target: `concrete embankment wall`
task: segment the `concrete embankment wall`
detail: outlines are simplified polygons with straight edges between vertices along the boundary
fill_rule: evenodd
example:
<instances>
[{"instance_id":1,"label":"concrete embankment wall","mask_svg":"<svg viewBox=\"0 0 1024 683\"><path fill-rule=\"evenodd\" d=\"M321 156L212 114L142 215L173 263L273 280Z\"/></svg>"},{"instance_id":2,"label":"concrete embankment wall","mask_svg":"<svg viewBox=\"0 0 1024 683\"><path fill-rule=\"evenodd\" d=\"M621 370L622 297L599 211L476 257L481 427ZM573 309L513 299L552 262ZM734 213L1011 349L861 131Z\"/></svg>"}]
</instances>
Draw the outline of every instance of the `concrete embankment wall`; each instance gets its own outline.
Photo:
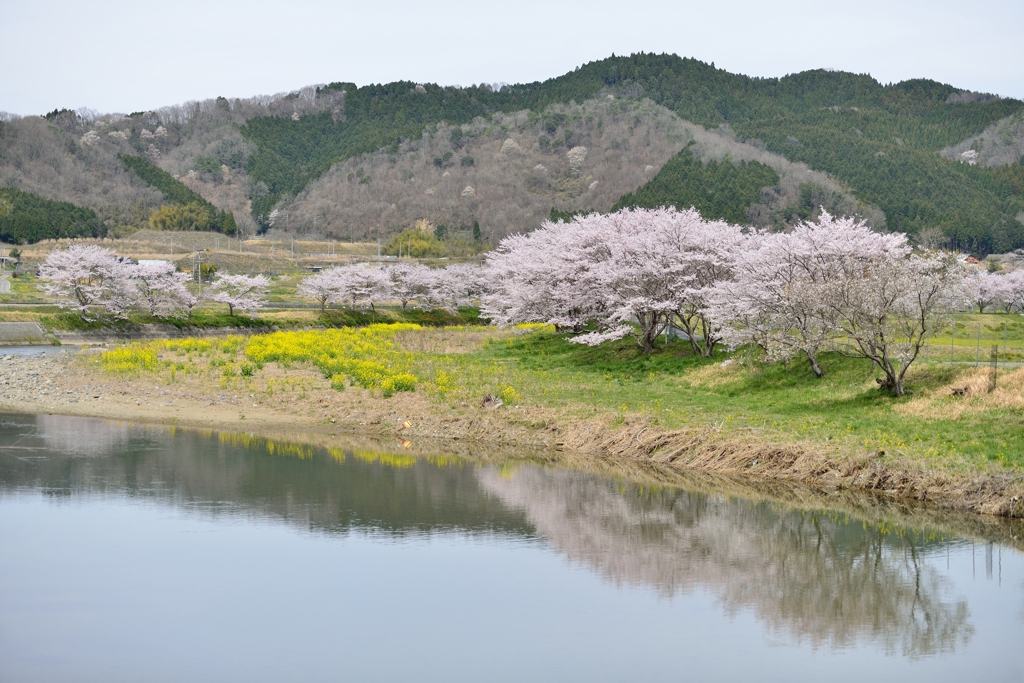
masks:
<instances>
[{"instance_id":1,"label":"concrete embankment wall","mask_svg":"<svg viewBox=\"0 0 1024 683\"><path fill-rule=\"evenodd\" d=\"M45 332L39 324L31 322L0 322L0 346L43 345L49 345L53 343L53 339Z\"/></svg>"}]
</instances>

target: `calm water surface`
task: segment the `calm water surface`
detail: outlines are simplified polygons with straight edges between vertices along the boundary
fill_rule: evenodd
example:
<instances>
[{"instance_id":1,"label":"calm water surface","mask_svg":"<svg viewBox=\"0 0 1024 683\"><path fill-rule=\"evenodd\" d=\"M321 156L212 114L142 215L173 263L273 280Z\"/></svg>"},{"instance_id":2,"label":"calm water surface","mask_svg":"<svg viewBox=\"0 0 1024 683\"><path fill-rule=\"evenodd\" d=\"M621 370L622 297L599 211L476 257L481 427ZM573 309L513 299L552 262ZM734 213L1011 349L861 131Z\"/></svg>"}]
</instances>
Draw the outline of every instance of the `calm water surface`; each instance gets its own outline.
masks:
<instances>
[{"instance_id":1,"label":"calm water surface","mask_svg":"<svg viewBox=\"0 0 1024 683\"><path fill-rule=\"evenodd\" d=\"M465 460L376 453L341 443L333 450L274 443L258 439L64 417L0 415L0 681L694 681L1024 681L1024 554L1009 546L957 537L940 529L910 529L830 513L671 488L654 489L590 474L529 464L480 465Z\"/></svg>"}]
</instances>

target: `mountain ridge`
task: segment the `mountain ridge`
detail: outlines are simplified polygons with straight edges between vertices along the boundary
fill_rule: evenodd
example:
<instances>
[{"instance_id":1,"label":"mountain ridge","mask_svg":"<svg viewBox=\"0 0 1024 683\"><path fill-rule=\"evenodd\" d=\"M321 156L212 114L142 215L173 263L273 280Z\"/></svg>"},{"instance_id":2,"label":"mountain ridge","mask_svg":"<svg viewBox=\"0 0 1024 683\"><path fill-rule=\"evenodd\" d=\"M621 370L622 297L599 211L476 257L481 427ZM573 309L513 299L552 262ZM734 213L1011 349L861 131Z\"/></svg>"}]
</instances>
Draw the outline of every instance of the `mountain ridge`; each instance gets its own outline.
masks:
<instances>
[{"instance_id":1,"label":"mountain ridge","mask_svg":"<svg viewBox=\"0 0 1024 683\"><path fill-rule=\"evenodd\" d=\"M873 224L915 234L939 228L953 246L982 253L1024 247L1024 196L1015 188L1020 160L992 169L958 162L949 151L1022 112L1022 102L967 91L923 78L885 85L866 75L817 69L770 79L733 74L695 59L642 53L591 62L547 81L493 88L484 84L462 88L404 81L359 87L342 81L273 97L196 102L118 118L56 112L43 128L25 118L0 123L0 186L13 187L94 208L108 227L140 224L162 201L113 169L102 153L143 155L237 217L240 231L311 229L309 224L293 225L290 217L316 213L306 202L334 168L376 155L394 166L407 148L445 129L453 158L467 144L454 131L480 126L525 111L531 125L549 144L568 132L564 150L577 146L558 109L611 98L638 103L650 100L648 128L667 110L688 126L699 126L707 137L771 154L818 175L794 188L764 187L757 203L729 207L730 214L779 228L808 213L804 197L821 198L874 217ZM389 223L387 209L402 203L374 195L371 181L368 198L381 207L375 229L389 231L411 227L412 213ZM496 238L511 230L531 229L543 214L527 189L515 191L531 207L529 222L487 226ZM80 176L94 166L102 191L87 191L55 169ZM415 216L435 222L464 222L469 219L441 206L434 215ZM586 207L553 199L547 210L609 209L614 201ZM270 227L267 218L275 209L290 220ZM727 163L724 157L700 153L700 163ZM507 200L493 215L510 215L517 203ZM341 239L356 232L352 226L329 233ZM655 199L670 204L688 199L666 195ZM652 170L657 174L668 160L662 153ZM32 160L49 155L43 169L33 167ZM418 159L426 173L436 157ZM34 158L24 148L34 146L42 151ZM624 186L623 196L642 189ZM360 223L358 229L364 237L371 231Z\"/></svg>"}]
</instances>

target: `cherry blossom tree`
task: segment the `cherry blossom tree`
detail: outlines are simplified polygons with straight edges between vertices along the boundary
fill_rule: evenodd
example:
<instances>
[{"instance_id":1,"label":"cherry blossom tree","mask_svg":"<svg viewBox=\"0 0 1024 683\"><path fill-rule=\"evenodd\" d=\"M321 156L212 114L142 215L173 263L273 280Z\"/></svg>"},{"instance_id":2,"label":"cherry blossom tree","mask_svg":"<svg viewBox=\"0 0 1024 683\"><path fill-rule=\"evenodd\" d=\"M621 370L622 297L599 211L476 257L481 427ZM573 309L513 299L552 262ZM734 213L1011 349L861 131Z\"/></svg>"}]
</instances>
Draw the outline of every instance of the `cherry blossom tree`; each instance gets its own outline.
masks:
<instances>
[{"instance_id":1,"label":"cherry blossom tree","mask_svg":"<svg viewBox=\"0 0 1024 683\"><path fill-rule=\"evenodd\" d=\"M339 301L344 288L338 276L341 272L339 268L330 268L306 277L297 287L297 292L301 297L314 300L320 304L323 313L328 303L335 303Z\"/></svg>"},{"instance_id":2,"label":"cherry blossom tree","mask_svg":"<svg viewBox=\"0 0 1024 683\"><path fill-rule=\"evenodd\" d=\"M229 309L229 315L233 316L236 309L253 315L265 305L268 292L269 282L265 276L261 275L252 276L244 275L221 275L210 288L209 299L211 301L228 305Z\"/></svg>"},{"instance_id":3,"label":"cherry blossom tree","mask_svg":"<svg viewBox=\"0 0 1024 683\"><path fill-rule=\"evenodd\" d=\"M601 308L601 293L585 285L590 264L568 257L569 250L575 247L576 231L572 224L547 222L535 232L508 236L487 256L486 270L491 292L484 297L481 308L482 315L496 324L505 325L529 322L542 322L579 332Z\"/></svg>"},{"instance_id":4,"label":"cherry blossom tree","mask_svg":"<svg viewBox=\"0 0 1024 683\"><path fill-rule=\"evenodd\" d=\"M695 210L681 211L672 208L623 210L609 215L594 214L574 218L571 222L548 223L529 235L508 237L488 259L490 278L496 291L484 301L484 313L499 323L546 322L579 330L589 322L596 323L597 331L575 337L574 342L594 345L633 334L644 353L653 349L656 339L677 316L698 353L710 355L718 338L718 327L708 317L707 297L719 279L729 276L731 264L743 241L741 228L718 221L704 221Z\"/></svg>"},{"instance_id":5,"label":"cherry blossom tree","mask_svg":"<svg viewBox=\"0 0 1024 683\"><path fill-rule=\"evenodd\" d=\"M1006 312L1011 312L1024 313L1024 269L1019 269L1001 276L1007 278L1002 288L1002 295L1000 304Z\"/></svg>"},{"instance_id":6,"label":"cherry blossom tree","mask_svg":"<svg viewBox=\"0 0 1024 683\"><path fill-rule=\"evenodd\" d=\"M904 375L918 356L925 340L942 324L945 315L969 301L969 290L959 258L941 253L912 254L905 234L878 234L857 218L836 218L823 211L817 223L798 224L790 234L752 233L736 263L734 279L720 283L714 296L713 315L730 323L724 332L731 347L753 342L765 349L767 360L787 360L797 353L805 354L815 375L825 375L817 356L840 338L845 342L839 350L846 355L868 359L886 376L878 383L898 396L904 395Z\"/></svg>"},{"instance_id":7,"label":"cherry blossom tree","mask_svg":"<svg viewBox=\"0 0 1024 683\"><path fill-rule=\"evenodd\" d=\"M301 295L319 302L323 311L328 303L347 303L352 308L364 301L375 311L375 303L380 303L391 296L391 277L382 267L365 264L352 264L330 268L308 277L299 286L298 290Z\"/></svg>"},{"instance_id":8,"label":"cherry blossom tree","mask_svg":"<svg viewBox=\"0 0 1024 683\"><path fill-rule=\"evenodd\" d=\"M112 250L93 245L87 246L72 245L66 250L58 249L50 252L40 268L40 277L43 281L42 291L49 296L55 297L60 307L76 311L86 318L92 307L101 307L116 318L124 318L136 302L136 292L131 282L132 271L131 264L116 255Z\"/></svg>"},{"instance_id":9,"label":"cherry blossom tree","mask_svg":"<svg viewBox=\"0 0 1024 683\"><path fill-rule=\"evenodd\" d=\"M149 315L157 317L174 317L186 311L189 315L199 299L189 291L186 284L191 278L186 274L175 270L174 266L169 263L133 265L129 271L131 282L135 289L138 305Z\"/></svg>"},{"instance_id":10,"label":"cherry blossom tree","mask_svg":"<svg viewBox=\"0 0 1024 683\"><path fill-rule=\"evenodd\" d=\"M967 305L970 300L970 291L960 258L953 254L938 252L892 258L879 258L864 262L839 281L831 297L843 334L853 342L853 351L846 354L869 359L886 377L878 381L881 388L889 390L896 396L904 395L904 378L928 337L946 322L946 315Z\"/></svg>"},{"instance_id":11,"label":"cherry blossom tree","mask_svg":"<svg viewBox=\"0 0 1024 683\"><path fill-rule=\"evenodd\" d=\"M983 308L990 305L1000 307L1006 313L1016 312L1020 313L1024 312L1024 270L1017 270L1006 273L978 273L971 281L973 300L979 308L979 312L983 312Z\"/></svg>"},{"instance_id":12,"label":"cherry blossom tree","mask_svg":"<svg viewBox=\"0 0 1024 683\"><path fill-rule=\"evenodd\" d=\"M570 222L549 222L533 233L508 237L487 258L487 276L492 291L483 296L482 312L495 323L546 322L579 332L590 323L597 328L570 341L594 345L632 334L646 353L669 324L677 324L686 332L695 353L711 356L717 343L724 340L733 348L754 342L765 350L767 360L787 360L798 354L805 354L815 375L824 375L818 354L842 341L844 354L870 360L885 376L878 383L898 396L904 393L904 377L925 342L947 314L964 305L970 298L961 262L954 255L932 252L914 254L904 234L879 234L856 218L836 218L823 211L817 223L800 223L789 233L744 232L739 227L702 219L695 210L641 209L577 217ZM1007 293L1014 288L1000 281Z\"/></svg>"},{"instance_id":13,"label":"cherry blossom tree","mask_svg":"<svg viewBox=\"0 0 1024 683\"><path fill-rule=\"evenodd\" d=\"M840 328L841 312L832 297L843 278L856 277L863 264L880 259L905 257L911 251L903 235L877 233L854 218L836 218L823 211L817 223L799 223L791 233L751 233L739 254L732 279L721 281L713 296L712 310L717 319L731 323L723 329L727 342L732 349L751 342L764 349L768 361L787 361L800 352L806 356L815 375L825 376L818 357Z\"/></svg>"},{"instance_id":14,"label":"cherry blossom tree","mask_svg":"<svg viewBox=\"0 0 1024 683\"><path fill-rule=\"evenodd\" d=\"M972 302L978 307L979 313L984 313L984 309L990 306L997 305L1005 298L1003 288L1006 282L1005 276L990 273L982 271L977 273L969 280Z\"/></svg>"},{"instance_id":15,"label":"cherry blossom tree","mask_svg":"<svg viewBox=\"0 0 1024 683\"><path fill-rule=\"evenodd\" d=\"M431 301L436 282L435 272L426 266L412 261L407 263L401 263L388 267L386 271L390 281L390 296L399 301L404 311L411 301L418 301L422 304L427 304Z\"/></svg>"},{"instance_id":16,"label":"cherry blossom tree","mask_svg":"<svg viewBox=\"0 0 1024 683\"><path fill-rule=\"evenodd\" d=\"M348 288L348 296L353 306L366 301L370 306L371 310L375 310L375 303L380 303L386 300L390 295L390 278L383 268L375 266L355 264L348 266L343 266L339 269L345 271L345 277Z\"/></svg>"},{"instance_id":17,"label":"cherry blossom tree","mask_svg":"<svg viewBox=\"0 0 1024 683\"><path fill-rule=\"evenodd\" d=\"M449 310L456 311L460 307L468 306L479 300L483 293L486 285L486 276L481 266L470 264L451 264L442 270L434 272L427 297Z\"/></svg>"}]
</instances>

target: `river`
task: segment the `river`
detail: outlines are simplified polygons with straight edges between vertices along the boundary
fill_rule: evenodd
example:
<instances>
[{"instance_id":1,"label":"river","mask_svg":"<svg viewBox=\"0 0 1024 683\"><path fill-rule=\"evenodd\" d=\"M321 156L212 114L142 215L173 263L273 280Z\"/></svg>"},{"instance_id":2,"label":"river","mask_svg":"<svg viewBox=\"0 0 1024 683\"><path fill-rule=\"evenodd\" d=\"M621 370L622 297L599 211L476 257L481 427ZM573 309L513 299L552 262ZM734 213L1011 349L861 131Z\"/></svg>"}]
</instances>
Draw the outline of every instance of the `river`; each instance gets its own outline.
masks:
<instances>
[{"instance_id":1,"label":"river","mask_svg":"<svg viewBox=\"0 0 1024 683\"><path fill-rule=\"evenodd\" d=\"M419 456L339 439L335 447L315 447L250 436L56 416L0 415L0 680L9 683L44 681L673 681L1024 681L1024 556L1015 542L963 536L937 525L906 526L880 517L732 495L709 489L653 485L515 458L497 461L450 456Z\"/></svg>"}]
</instances>

